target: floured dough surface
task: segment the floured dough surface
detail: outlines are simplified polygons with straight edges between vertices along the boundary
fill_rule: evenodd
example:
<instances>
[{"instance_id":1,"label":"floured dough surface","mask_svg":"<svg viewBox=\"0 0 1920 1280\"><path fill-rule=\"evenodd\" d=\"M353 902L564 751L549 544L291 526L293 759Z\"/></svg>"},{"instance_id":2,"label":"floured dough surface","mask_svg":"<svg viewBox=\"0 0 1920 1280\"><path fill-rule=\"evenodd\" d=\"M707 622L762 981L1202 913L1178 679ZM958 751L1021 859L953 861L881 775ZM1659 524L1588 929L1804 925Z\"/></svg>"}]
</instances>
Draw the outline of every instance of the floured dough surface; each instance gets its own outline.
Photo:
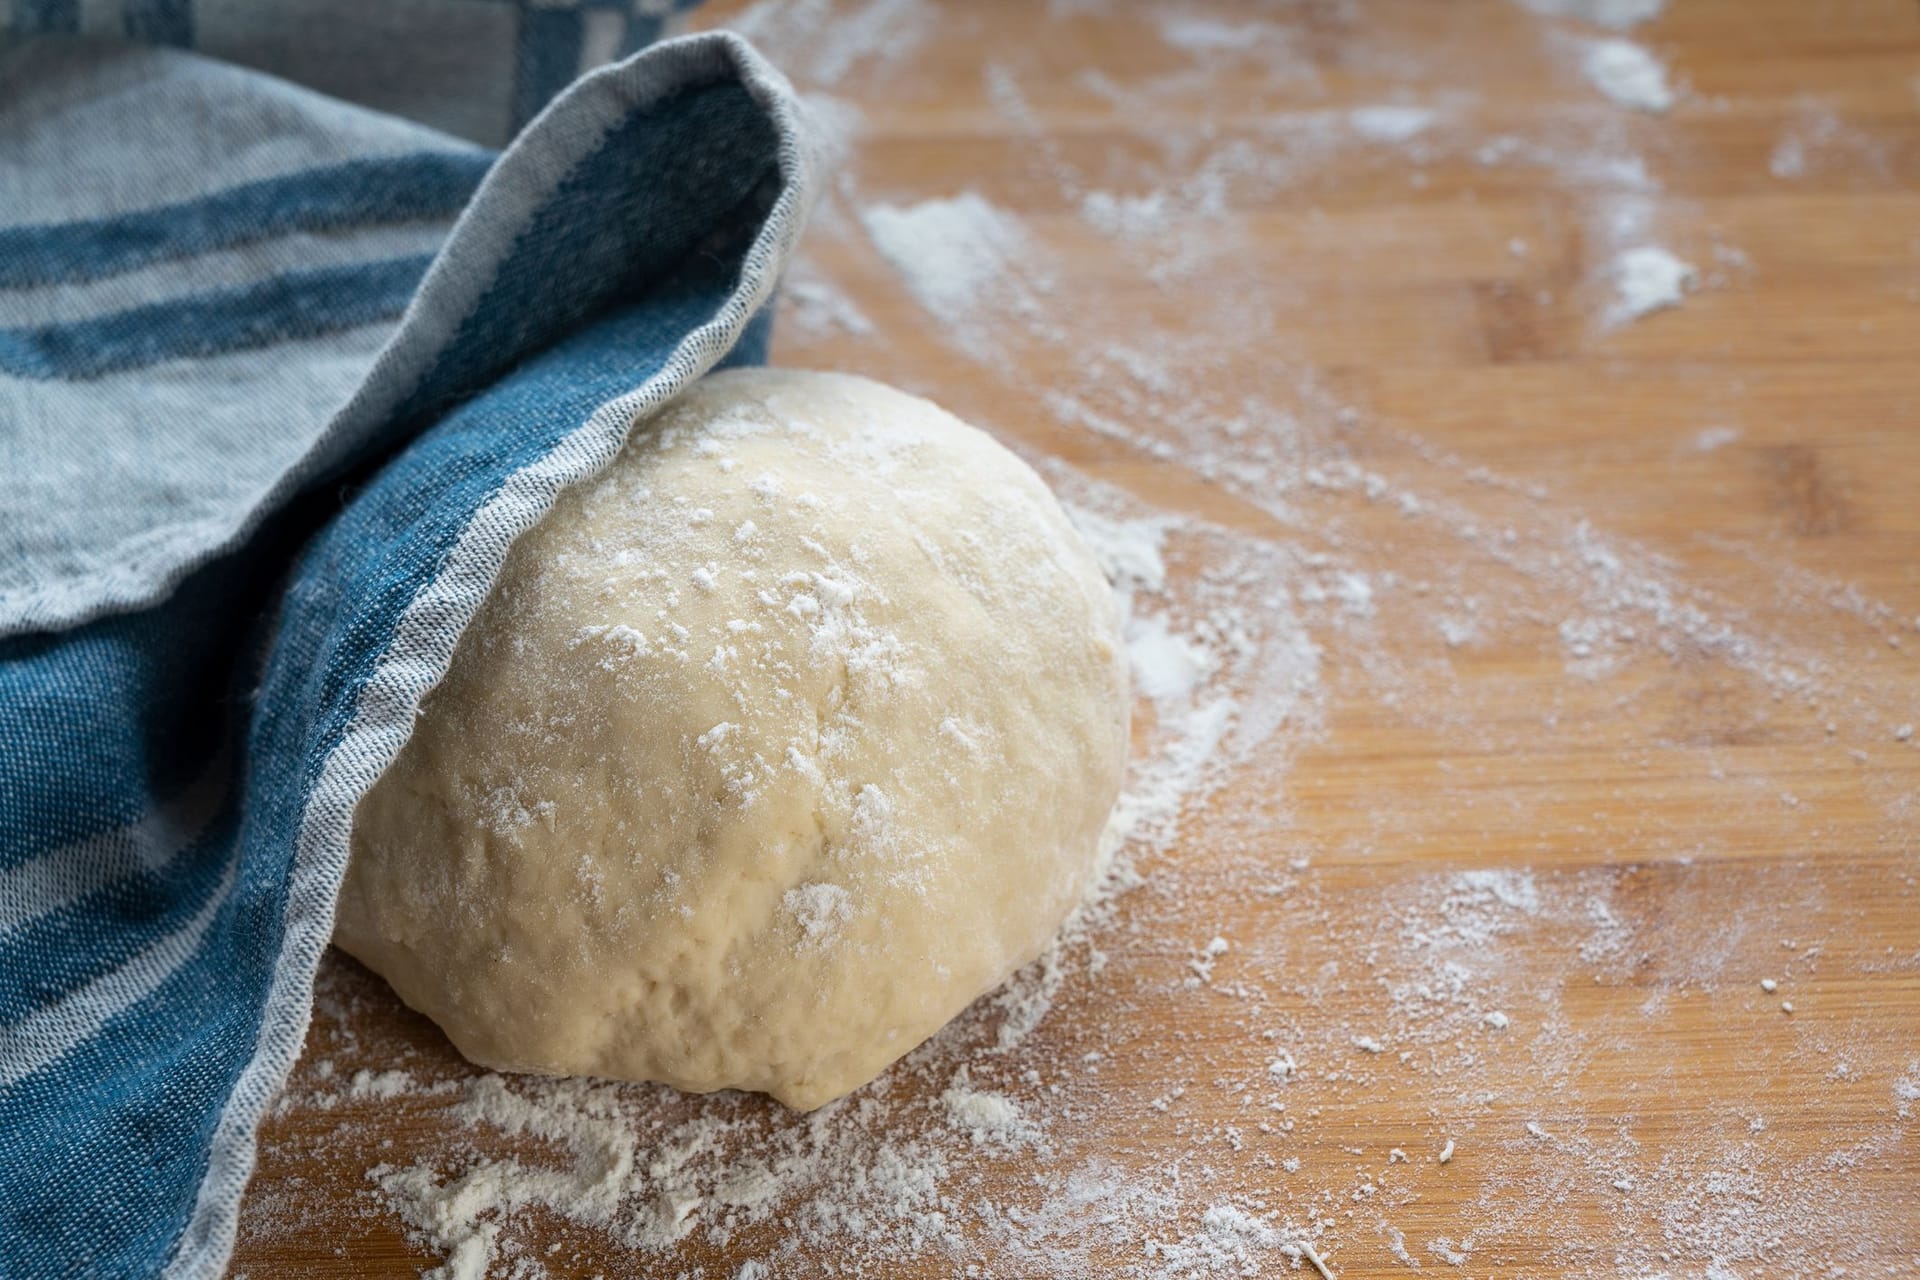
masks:
<instances>
[{"instance_id":1,"label":"floured dough surface","mask_svg":"<svg viewBox=\"0 0 1920 1280\"><path fill-rule=\"evenodd\" d=\"M1125 764L1128 696L1117 609L1095 561L1040 478L992 439L924 401L858 377L744 369L708 377L636 435L607 473L571 492L517 544L400 757L360 806L335 938L439 1024L467 1057L497 1069L655 1080L698 1091L732 1087L765 1091L810 1109L862 1085L1041 950L1084 891Z\"/></svg>"}]
</instances>

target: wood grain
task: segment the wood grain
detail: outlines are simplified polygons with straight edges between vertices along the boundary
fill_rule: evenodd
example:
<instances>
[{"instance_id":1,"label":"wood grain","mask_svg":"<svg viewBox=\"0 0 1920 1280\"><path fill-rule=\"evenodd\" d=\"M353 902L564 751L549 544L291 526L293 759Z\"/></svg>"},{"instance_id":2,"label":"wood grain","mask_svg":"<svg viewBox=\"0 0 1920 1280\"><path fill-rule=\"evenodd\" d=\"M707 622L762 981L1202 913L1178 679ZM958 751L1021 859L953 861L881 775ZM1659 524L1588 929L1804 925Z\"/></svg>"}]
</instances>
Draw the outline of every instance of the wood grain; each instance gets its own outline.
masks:
<instances>
[{"instance_id":1,"label":"wood grain","mask_svg":"<svg viewBox=\"0 0 1920 1280\"><path fill-rule=\"evenodd\" d=\"M862 119L846 178L807 244L806 270L854 303L872 326L859 333L789 309L775 361L856 370L926 393L1040 458L1218 532L1171 545L1183 581L1206 571L1229 536L1269 557L1320 656L1311 706L1185 820L1098 939L1109 963L1069 981L1017 1064L979 1056L973 1075L1044 1108L1015 1067L1075 1081L1048 1158L975 1159L960 1198L1043 1206L1056 1172L1094 1154L1145 1174L1177 1165L1194 1195L1174 1236L1217 1201L1323 1221L1320 1248L1341 1278L1428 1269L1473 1275L1901 1275L1920 1267L1920 931L1920 742L1898 732L1920 718L1920 6L1905 0L1682 0L1637 32L1686 92L1666 117L1637 116L1602 101L1577 73L1577 42L1597 33L1495 0L1215 5L1208 20L1242 26L1246 47L1181 48L1145 5L996 3L846 6L820 24L761 22L770 57ZM350 961L330 954L309 1049L264 1137L232 1272L257 1277L407 1276L435 1263L369 1189L368 1167L450 1153L444 1095L342 1099L340 1080L400 1064L422 1082L469 1075L438 1034ZM1018 217L1044 266L1043 329L999 318L985 355L960 348L859 230L858 208L972 190ZM514 1231L552 1275L731 1275L743 1259L775 1255L783 1274L1044 1275L968 1222L980 1252L877 1264L785 1242L776 1223L717 1244L695 1233L669 1265L617 1251L592 1231L534 1213ZM1703 284L1679 308L1609 327L1606 259L1628 232L1699 264ZM1158 242L1116 241L1082 216L1087 192L1159 190L1190 204ZM1434 128L1404 145L1313 141L1330 113L1383 100L1433 104ZM1545 905L1531 916L1458 900L1461 871L1526 871ZM1270 1031L1302 1059L1271 1135L1245 1084L1271 1055ZM1116 349L1150 352L1178 374L1178 393L1133 395ZM1367 617L1312 602L1315 583L1348 569L1374 584ZM1093 1242L1081 1270L1151 1269L1143 1239ZM1474 973L1466 998L1419 1002L1447 956ZM1467 946L1432 940L1467 912L1495 912L1502 927ZM890 1098L938 1094L938 1073L906 1071L878 1088ZM1098 434L1051 392L1124 423L1130 440ZM1213 935L1232 943L1202 984L1188 966ZM835 21L893 33L851 57ZM1209 426L1238 412L1257 424L1241 445ZM1803 172L1774 173L1789 139L1806 139ZM1265 471L1236 474L1233 448L1259 445ZM696 1115L701 1101L662 1098L662 1115ZM733 21L747 6L717 3L702 22ZM1487 159L1501 137L1536 150ZM1202 207L1212 156L1220 204ZM1490 1031L1474 999L1511 1019Z\"/></svg>"}]
</instances>

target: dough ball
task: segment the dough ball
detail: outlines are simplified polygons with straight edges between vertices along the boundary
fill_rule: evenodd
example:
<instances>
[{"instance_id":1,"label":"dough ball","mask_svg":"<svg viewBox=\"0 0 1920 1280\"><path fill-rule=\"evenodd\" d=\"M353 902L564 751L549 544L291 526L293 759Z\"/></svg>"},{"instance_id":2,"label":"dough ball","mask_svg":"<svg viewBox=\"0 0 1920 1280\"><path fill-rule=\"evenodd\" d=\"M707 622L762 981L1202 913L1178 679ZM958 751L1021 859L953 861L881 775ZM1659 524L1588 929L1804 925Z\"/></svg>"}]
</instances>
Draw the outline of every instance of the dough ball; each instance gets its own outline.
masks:
<instances>
[{"instance_id":1,"label":"dough ball","mask_svg":"<svg viewBox=\"0 0 1920 1280\"><path fill-rule=\"evenodd\" d=\"M746 369L710 376L644 426L604 475L569 492L515 547L400 756L359 806L335 938L439 1024L469 1059L498 1069L662 1081L688 1090L761 1089L798 1108L814 1108L865 1083L1042 950L1085 890L1127 755L1128 687L1117 609L1096 561L1040 478L992 439L925 401L854 376Z\"/></svg>"}]
</instances>

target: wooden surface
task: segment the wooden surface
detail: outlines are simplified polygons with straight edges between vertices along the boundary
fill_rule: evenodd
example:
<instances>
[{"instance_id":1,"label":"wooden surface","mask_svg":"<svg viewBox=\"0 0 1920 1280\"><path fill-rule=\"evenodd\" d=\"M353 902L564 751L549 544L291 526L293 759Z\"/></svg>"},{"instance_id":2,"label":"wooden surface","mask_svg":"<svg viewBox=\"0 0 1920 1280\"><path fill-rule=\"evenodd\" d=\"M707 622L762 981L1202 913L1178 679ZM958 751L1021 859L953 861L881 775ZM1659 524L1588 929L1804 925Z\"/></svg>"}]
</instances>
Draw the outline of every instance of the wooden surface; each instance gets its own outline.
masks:
<instances>
[{"instance_id":1,"label":"wooden surface","mask_svg":"<svg viewBox=\"0 0 1920 1280\"><path fill-rule=\"evenodd\" d=\"M522 1215L508 1231L552 1276L731 1275L746 1258L771 1258L769 1275L844 1274L1240 1274L1240 1262L1149 1249L1202 1232L1207 1208L1230 1204L1312 1239L1336 1275L1785 1277L1920 1273L1920 741L1899 736L1920 714L1920 7L1909 0L1680 0L1629 35L1665 61L1682 99L1660 118L1609 103L1578 73L1585 28L1497 0L1329 0L1219 7L1006 3L856 4L747 15L766 52L854 129L844 174L811 234L775 360L859 371L924 392L1028 451L1070 501L1171 518L1169 600L1232 561L1239 609L1280 600L1300 651L1286 722L1188 803L1175 837L1134 851L1143 880L1091 935L1106 964L1075 966L1027 1043L998 1056L957 1037L876 1090L914 1127L959 1064L1045 1125L1044 1148L956 1154L946 1190L967 1249L882 1257L785 1238L778 1219L719 1243L696 1231L671 1255L629 1253L554 1214ZM232 1270L257 1278L409 1275L438 1261L373 1189L370 1166L522 1147L443 1122L449 1093L353 1098L340 1081L401 1066L419 1083L470 1076L434 1029L337 954L289 1102L267 1128ZM863 230L860 210L975 192L1019 223L1025 304L980 302L971 339L928 312ZM1042 1209L1097 1159L1165 1195L1060 1254L1010 1251L971 1204ZM1700 285L1678 308L1610 324L1609 255L1642 242L1698 265ZM1382 102L1431 106L1432 125L1398 142L1356 137L1340 112ZM1149 235L1105 234L1088 195L1159 192ZM1266 1070L1281 1048L1299 1063L1282 1088ZM710 1104L647 1094L676 1119ZM1140 751L1167 750L1143 704ZM1249 1275L1295 1265L1268 1251Z\"/></svg>"}]
</instances>

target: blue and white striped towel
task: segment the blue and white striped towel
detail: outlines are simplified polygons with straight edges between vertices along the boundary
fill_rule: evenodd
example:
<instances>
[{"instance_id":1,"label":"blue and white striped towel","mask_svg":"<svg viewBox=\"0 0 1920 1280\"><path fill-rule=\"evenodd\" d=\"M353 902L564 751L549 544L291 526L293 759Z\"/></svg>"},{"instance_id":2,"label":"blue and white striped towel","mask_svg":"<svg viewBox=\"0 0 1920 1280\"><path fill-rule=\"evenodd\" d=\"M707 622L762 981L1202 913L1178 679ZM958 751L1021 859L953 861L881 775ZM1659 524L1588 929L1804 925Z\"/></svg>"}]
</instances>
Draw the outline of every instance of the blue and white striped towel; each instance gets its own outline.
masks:
<instances>
[{"instance_id":1,"label":"blue and white striped towel","mask_svg":"<svg viewBox=\"0 0 1920 1280\"><path fill-rule=\"evenodd\" d=\"M576 76L677 33L700 0L9 0L0 0L0 34L62 34L120 38L190 49L490 146L501 146Z\"/></svg>"},{"instance_id":2,"label":"blue and white striped towel","mask_svg":"<svg viewBox=\"0 0 1920 1280\"><path fill-rule=\"evenodd\" d=\"M814 164L790 89L736 36L675 39L575 83L498 155L432 130L180 50L57 38L0 48L0 1276L209 1276L225 1266L259 1121L300 1049L356 802L399 747L512 541L567 486L608 462L635 421L713 365L762 357L770 295L810 202Z\"/></svg>"}]
</instances>

